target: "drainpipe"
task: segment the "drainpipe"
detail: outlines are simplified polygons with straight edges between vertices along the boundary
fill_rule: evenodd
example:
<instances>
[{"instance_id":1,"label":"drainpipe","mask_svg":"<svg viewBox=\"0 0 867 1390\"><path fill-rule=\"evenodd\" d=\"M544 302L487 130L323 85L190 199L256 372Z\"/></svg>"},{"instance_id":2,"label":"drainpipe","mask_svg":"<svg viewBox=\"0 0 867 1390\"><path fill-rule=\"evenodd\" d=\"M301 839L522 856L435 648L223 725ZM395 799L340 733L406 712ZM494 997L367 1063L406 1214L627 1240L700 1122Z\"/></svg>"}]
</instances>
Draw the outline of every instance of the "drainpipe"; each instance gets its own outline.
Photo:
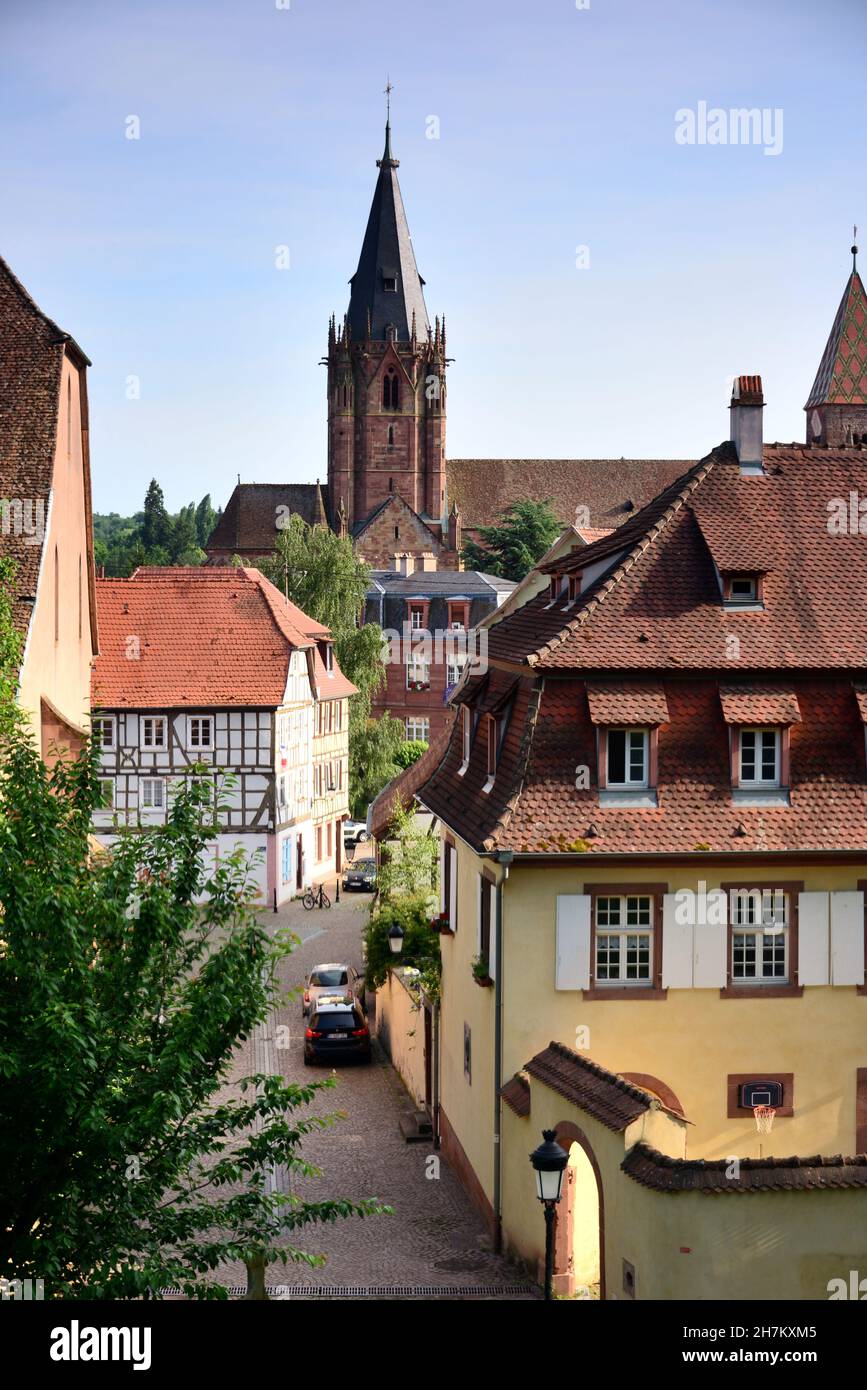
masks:
<instances>
[{"instance_id":1,"label":"drainpipe","mask_svg":"<svg viewBox=\"0 0 867 1390\"><path fill-rule=\"evenodd\" d=\"M513 851L501 850L492 857L502 866L503 872L496 886L495 939L496 945L494 1069L494 1132L493 1177L494 1243L495 1254L502 1254L501 1144L501 1127L502 1045L503 983L504 962L503 955L503 891L514 856Z\"/></svg>"}]
</instances>

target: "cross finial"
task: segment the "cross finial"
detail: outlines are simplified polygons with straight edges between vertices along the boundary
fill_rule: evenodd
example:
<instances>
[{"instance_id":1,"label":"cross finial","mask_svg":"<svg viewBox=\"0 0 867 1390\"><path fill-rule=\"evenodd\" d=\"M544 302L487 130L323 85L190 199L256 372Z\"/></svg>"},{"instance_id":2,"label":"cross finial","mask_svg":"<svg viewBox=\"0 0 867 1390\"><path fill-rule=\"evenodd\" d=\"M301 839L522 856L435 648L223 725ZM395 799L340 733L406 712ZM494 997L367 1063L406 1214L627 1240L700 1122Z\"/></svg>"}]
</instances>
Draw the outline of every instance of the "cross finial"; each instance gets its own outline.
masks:
<instances>
[{"instance_id":1,"label":"cross finial","mask_svg":"<svg viewBox=\"0 0 867 1390\"><path fill-rule=\"evenodd\" d=\"M857 272L857 256L858 252L857 239L858 230L857 225L853 225L853 244L851 248L851 252L853 257L853 274Z\"/></svg>"},{"instance_id":2,"label":"cross finial","mask_svg":"<svg viewBox=\"0 0 867 1390\"><path fill-rule=\"evenodd\" d=\"M387 81L384 93L387 97L387 120L390 121L390 97L391 93L394 89L393 84L391 84L389 75L387 77Z\"/></svg>"}]
</instances>

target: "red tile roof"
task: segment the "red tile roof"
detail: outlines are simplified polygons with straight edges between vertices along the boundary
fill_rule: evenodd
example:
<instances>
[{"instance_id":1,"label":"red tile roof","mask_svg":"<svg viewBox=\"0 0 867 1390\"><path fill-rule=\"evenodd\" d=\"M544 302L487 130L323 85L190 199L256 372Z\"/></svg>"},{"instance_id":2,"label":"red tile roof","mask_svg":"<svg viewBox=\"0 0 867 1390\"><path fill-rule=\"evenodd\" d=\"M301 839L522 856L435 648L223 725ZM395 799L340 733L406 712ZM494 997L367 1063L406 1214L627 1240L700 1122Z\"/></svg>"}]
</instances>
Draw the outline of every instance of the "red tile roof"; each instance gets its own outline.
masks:
<instances>
[{"instance_id":1,"label":"red tile roof","mask_svg":"<svg viewBox=\"0 0 867 1390\"><path fill-rule=\"evenodd\" d=\"M731 1159L695 1160L672 1158L640 1142L630 1149L620 1167L636 1181L659 1192L697 1192L704 1195L739 1194L774 1191L837 1190L867 1187L867 1155L771 1158L740 1158L738 1180L731 1180Z\"/></svg>"},{"instance_id":2,"label":"red tile roof","mask_svg":"<svg viewBox=\"0 0 867 1390\"><path fill-rule=\"evenodd\" d=\"M454 716L453 711L448 711L446 721L423 755L383 788L371 804L370 817L370 830L375 839L386 838L398 802L405 811L412 804L419 789L437 766L449 744Z\"/></svg>"},{"instance_id":3,"label":"red tile roof","mask_svg":"<svg viewBox=\"0 0 867 1390\"><path fill-rule=\"evenodd\" d=\"M93 708L170 708L180 706L278 706L283 703L291 651L314 649L316 640L329 636L328 630L290 603L258 570L234 567L140 568L128 579L106 579L96 582L102 640L92 679Z\"/></svg>"},{"instance_id":4,"label":"red tile roof","mask_svg":"<svg viewBox=\"0 0 867 1390\"><path fill-rule=\"evenodd\" d=\"M720 700L726 724L751 725L790 725L802 721L796 693L793 689L783 689L766 684L754 683L747 686L720 685Z\"/></svg>"},{"instance_id":5,"label":"red tile roof","mask_svg":"<svg viewBox=\"0 0 867 1390\"><path fill-rule=\"evenodd\" d=\"M587 695L591 721L595 724L608 725L628 724L655 725L666 724L669 719L668 707L662 682L628 681L615 683L607 682L595 682L588 684Z\"/></svg>"},{"instance_id":6,"label":"red tile roof","mask_svg":"<svg viewBox=\"0 0 867 1390\"><path fill-rule=\"evenodd\" d=\"M607 529L618 526L688 468L689 460L621 459L449 459L446 466L449 503L457 503L464 528L472 529L498 522L506 508L518 498L550 502L561 525L574 525L577 508L587 509L590 527Z\"/></svg>"},{"instance_id":7,"label":"red tile roof","mask_svg":"<svg viewBox=\"0 0 867 1390\"><path fill-rule=\"evenodd\" d=\"M867 647L867 549L860 533L837 535L831 523L837 506L853 492L867 496L867 450L770 445L764 449L765 475L742 477L730 444L718 448L638 516L605 539L545 569L576 570L609 558L613 565L568 607L565 599L551 605L547 591L489 628L488 657L555 669L786 669L863 669ZM744 550L765 556L772 544L775 564L764 583L764 610L734 612L724 607L703 527L711 521L722 529L727 516L739 517Z\"/></svg>"},{"instance_id":8,"label":"red tile roof","mask_svg":"<svg viewBox=\"0 0 867 1390\"><path fill-rule=\"evenodd\" d=\"M614 1131L622 1132L633 1121L648 1110L652 1104L650 1096L621 1077L594 1063L585 1056L553 1040L546 1049L533 1057L524 1069L530 1077L543 1083Z\"/></svg>"},{"instance_id":9,"label":"red tile roof","mask_svg":"<svg viewBox=\"0 0 867 1390\"><path fill-rule=\"evenodd\" d=\"M524 1117L530 1114L531 1106L531 1095L528 1074L519 1071L502 1086L499 1093L502 1099L516 1115Z\"/></svg>"}]
</instances>

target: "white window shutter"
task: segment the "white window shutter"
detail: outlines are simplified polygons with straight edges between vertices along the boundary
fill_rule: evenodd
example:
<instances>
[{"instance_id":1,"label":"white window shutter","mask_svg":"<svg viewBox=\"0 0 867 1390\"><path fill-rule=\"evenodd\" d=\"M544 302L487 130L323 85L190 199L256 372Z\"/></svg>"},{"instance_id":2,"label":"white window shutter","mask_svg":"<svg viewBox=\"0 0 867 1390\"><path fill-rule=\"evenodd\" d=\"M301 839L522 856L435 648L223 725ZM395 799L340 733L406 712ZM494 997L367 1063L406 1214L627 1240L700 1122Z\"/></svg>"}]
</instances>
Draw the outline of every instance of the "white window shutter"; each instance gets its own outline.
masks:
<instances>
[{"instance_id":1,"label":"white window shutter","mask_svg":"<svg viewBox=\"0 0 867 1390\"><path fill-rule=\"evenodd\" d=\"M476 905L477 909L476 920L476 955L481 955L482 937L482 906L483 878L481 872L477 876L477 886Z\"/></svg>"},{"instance_id":2,"label":"white window shutter","mask_svg":"<svg viewBox=\"0 0 867 1390\"><path fill-rule=\"evenodd\" d=\"M492 886L491 891L490 947L489 954L489 974L492 980L496 980L497 964L497 939L498 919L497 915L499 895L496 888Z\"/></svg>"},{"instance_id":3,"label":"white window shutter","mask_svg":"<svg viewBox=\"0 0 867 1390\"><path fill-rule=\"evenodd\" d=\"M862 891L835 891L830 894L831 980L832 985L863 985L865 957L864 948L864 895Z\"/></svg>"},{"instance_id":4,"label":"white window shutter","mask_svg":"<svg viewBox=\"0 0 867 1390\"><path fill-rule=\"evenodd\" d=\"M724 988L727 983L728 963L727 959L728 939L728 896L725 890L718 889L707 892L703 910L700 914L694 930L694 950L693 983L695 988Z\"/></svg>"},{"instance_id":5,"label":"white window shutter","mask_svg":"<svg viewBox=\"0 0 867 1390\"><path fill-rule=\"evenodd\" d=\"M829 984L829 892L810 891L798 893L798 984L802 986L820 986Z\"/></svg>"},{"instance_id":6,"label":"white window shutter","mask_svg":"<svg viewBox=\"0 0 867 1390\"><path fill-rule=\"evenodd\" d=\"M450 900L448 906L449 924L452 931L456 932L458 927L457 910L457 854L454 846L448 846L448 852L450 856Z\"/></svg>"},{"instance_id":7,"label":"white window shutter","mask_svg":"<svg viewBox=\"0 0 867 1390\"><path fill-rule=\"evenodd\" d=\"M693 926L682 906L677 912L678 903L677 894L666 893L663 898L662 935L662 988L691 988L693 984Z\"/></svg>"},{"instance_id":8,"label":"white window shutter","mask_svg":"<svg viewBox=\"0 0 867 1390\"><path fill-rule=\"evenodd\" d=\"M555 988L559 990L576 990L589 988L590 971L591 895L568 894L556 896L556 965Z\"/></svg>"}]
</instances>

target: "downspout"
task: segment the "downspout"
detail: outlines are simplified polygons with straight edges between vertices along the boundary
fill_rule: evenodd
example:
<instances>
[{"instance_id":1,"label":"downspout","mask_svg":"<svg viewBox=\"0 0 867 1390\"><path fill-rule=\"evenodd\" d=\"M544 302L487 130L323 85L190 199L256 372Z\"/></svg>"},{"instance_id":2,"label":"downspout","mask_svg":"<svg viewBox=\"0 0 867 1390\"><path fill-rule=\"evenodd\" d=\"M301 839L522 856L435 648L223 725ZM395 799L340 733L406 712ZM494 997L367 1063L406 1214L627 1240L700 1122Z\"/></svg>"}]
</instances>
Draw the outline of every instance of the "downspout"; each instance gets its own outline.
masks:
<instances>
[{"instance_id":1,"label":"downspout","mask_svg":"<svg viewBox=\"0 0 867 1390\"><path fill-rule=\"evenodd\" d=\"M503 850L493 856L503 870L496 886L495 939L495 1026L494 1049L494 1132L493 1175L494 1249L497 1254L502 1254L501 1142L501 1129L502 1109L500 1093L502 1085L503 981L504 962L503 957L503 891L514 856L513 851Z\"/></svg>"}]
</instances>

